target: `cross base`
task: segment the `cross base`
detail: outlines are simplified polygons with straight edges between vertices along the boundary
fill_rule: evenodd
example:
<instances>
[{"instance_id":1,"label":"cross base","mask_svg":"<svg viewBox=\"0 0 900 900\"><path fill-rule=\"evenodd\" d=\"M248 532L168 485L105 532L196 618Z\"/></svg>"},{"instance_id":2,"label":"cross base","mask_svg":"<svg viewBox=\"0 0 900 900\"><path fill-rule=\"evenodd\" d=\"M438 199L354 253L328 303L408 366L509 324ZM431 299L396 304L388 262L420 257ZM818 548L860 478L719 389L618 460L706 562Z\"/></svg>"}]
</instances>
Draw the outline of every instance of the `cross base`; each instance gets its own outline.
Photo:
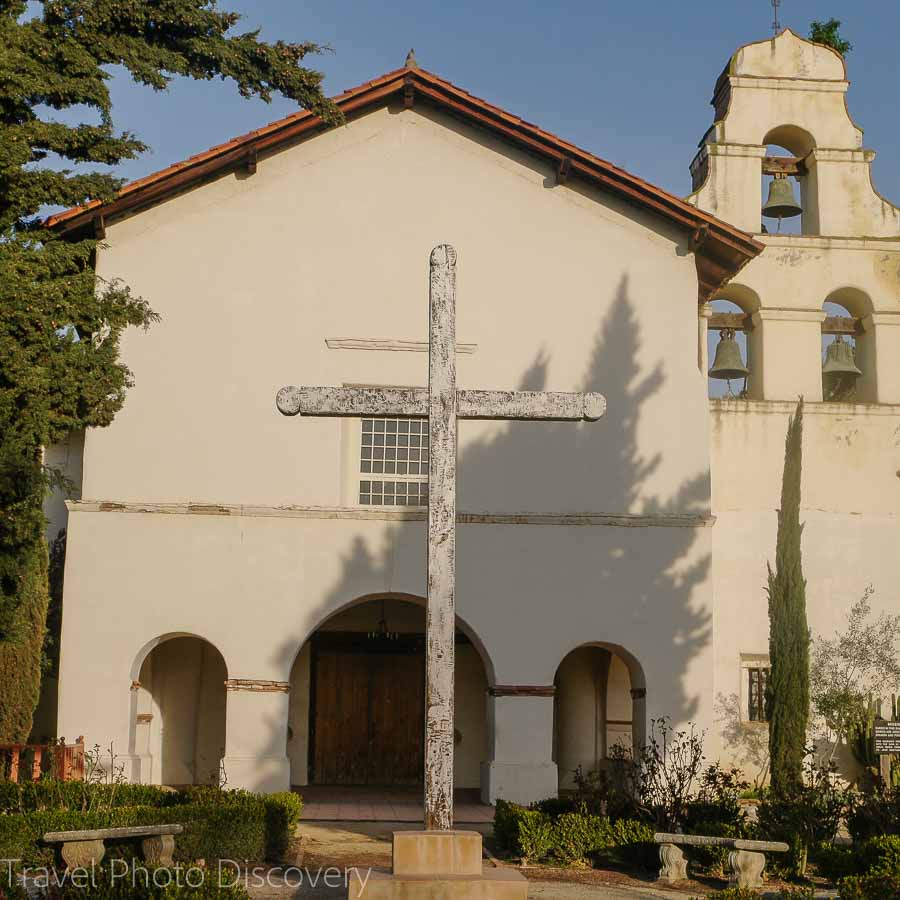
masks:
<instances>
[{"instance_id":1,"label":"cross base","mask_svg":"<svg viewBox=\"0 0 900 900\"><path fill-rule=\"evenodd\" d=\"M351 900L527 900L528 882L522 874L512 869L500 867L482 860L482 835L473 831L406 831L393 834L393 869L392 873L362 869L351 869L348 895Z\"/></svg>"}]
</instances>

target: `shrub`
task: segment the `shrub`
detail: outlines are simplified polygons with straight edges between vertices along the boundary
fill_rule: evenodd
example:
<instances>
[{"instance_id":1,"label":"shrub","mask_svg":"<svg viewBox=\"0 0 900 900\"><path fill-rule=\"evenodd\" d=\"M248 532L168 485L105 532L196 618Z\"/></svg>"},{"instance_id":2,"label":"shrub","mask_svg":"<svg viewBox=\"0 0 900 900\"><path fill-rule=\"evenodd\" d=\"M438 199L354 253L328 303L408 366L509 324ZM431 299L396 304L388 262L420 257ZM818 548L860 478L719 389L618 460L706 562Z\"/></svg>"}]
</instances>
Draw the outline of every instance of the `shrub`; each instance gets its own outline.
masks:
<instances>
[{"instance_id":1,"label":"shrub","mask_svg":"<svg viewBox=\"0 0 900 900\"><path fill-rule=\"evenodd\" d=\"M860 849L860 862L863 875L877 875L893 877L900 877L900 836L894 835L882 835L870 839L863 844Z\"/></svg>"},{"instance_id":2,"label":"shrub","mask_svg":"<svg viewBox=\"0 0 900 900\"><path fill-rule=\"evenodd\" d=\"M195 791L171 792L138 785L89 785L88 794L108 794L116 787L115 799L155 800L157 804L109 805L84 811L67 807L81 803L75 790L52 795L60 805L55 808L43 808L0 814L0 859L17 859L30 866L52 865L55 849L39 843L45 832L156 824L183 824L186 830L176 838L176 859L180 862L226 859L260 861L267 859L280 862L303 808L300 798L290 794L257 795L242 791ZM134 856L134 841L121 844L106 842L120 859ZM21 796L26 798L39 796L24 791Z\"/></svg>"},{"instance_id":3,"label":"shrub","mask_svg":"<svg viewBox=\"0 0 900 900\"><path fill-rule=\"evenodd\" d=\"M266 859L277 862L283 861L289 842L293 836L302 812L302 800L298 795L292 792L281 792L267 795L264 798L266 813Z\"/></svg>"},{"instance_id":4,"label":"shrub","mask_svg":"<svg viewBox=\"0 0 900 900\"><path fill-rule=\"evenodd\" d=\"M847 817L847 829L857 843L877 836L891 834L900 834L900 789L882 787L870 794L852 796Z\"/></svg>"},{"instance_id":5,"label":"shrub","mask_svg":"<svg viewBox=\"0 0 900 900\"><path fill-rule=\"evenodd\" d=\"M802 784L782 793L767 792L758 809L758 829L767 839L782 840L791 845L794 874L801 877L805 875L808 849L819 843L833 840L847 804L847 794L837 783L832 767L822 767L811 763L807 766L806 779Z\"/></svg>"},{"instance_id":6,"label":"shrub","mask_svg":"<svg viewBox=\"0 0 900 900\"><path fill-rule=\"evenodd\" d=\"M507 852L520 858L524 865L528 860L539 861L548 855L553 845L553 827L551 818L538 810L529 809L498 799L495 815L494 831L497 842Z\"/></svg>"},{"instance_id":7,"label":"shrub","mask_svg":"<svg viewBox=\"0 0 900 900\"><path fill-rule=\"evenodd\" d=\"M494 822L494 835L500 849L512 856L536 862L552 854L561 861L570 863L596 857L628 866L654 868L658 859L658 851L653 840L653 829L647 824L633 820L610 820L606 818L583 813L567 812L553 818L540 809L530 809L498 799Z\"/></svg>"},{"instance_id":8,"label":"shrub","mask_svg":"<svg viewBox=\"0 0 900 900\"><path fill-rule=\"evenodd\" d=\"M700 779L700 787L697 797L689 802L685 815L685 827L689 832L717 836L736 836L740 833L744 823L744 816L740 803L742 792L749 788L749 782L743 780L740 770L736 768L725 770L717 763L707 767ZM715 825L727 826L734 830L734 835L727 831L702 831L700 825L706 826Z\"/></svg>"},{"instance_id":9,"label":"shrub","mask_svg":"<svg viewBox=\"0 0 900 900\"><path fill-rule=\"evenodd\" d=\"M859 874L860 870L860 862L858 856L852 848L835 846L829 842L821 842L810 849L810 858L815 864L819 874L830 881L837 882L848 876Z\"/></svg>"},{"instance_id":10,"label":"shrub","mask_svg":"<svg viewBox=\"0 0 900 900\"><path fill-rule=\"evenodd\" d=\"M609 826L608 821L597 816L577 813L564 813L555 820L552 831L552 851L560 861L568 863L584 861L593 853L608 844L609 838L608 832Z\"/></svg>"},{"instance_id":11,"label":"shrub","mask_svg":"<svg viewBox=\"0 0 900 900\"><path fill-rule=\"evenodd\" d=\"M654 830L649 824L635 820L619 819L610 823L610 843L609 855L612 861L630 867L637 867L651 870L659 865L659 850L654 841Z\"/></svg>"},{"instance_id":12,"label":"shrub","mask_svg":"<svg viewBox=\"0 0 900 900\"><path fill-rule=\"evenodd\" d=\"M843 900L896 900L900 895L900 877L886 877L878 875L868 875L866 876L853 876L843 879L839 885L839 897Z\"/></svg>"}]
</instances>

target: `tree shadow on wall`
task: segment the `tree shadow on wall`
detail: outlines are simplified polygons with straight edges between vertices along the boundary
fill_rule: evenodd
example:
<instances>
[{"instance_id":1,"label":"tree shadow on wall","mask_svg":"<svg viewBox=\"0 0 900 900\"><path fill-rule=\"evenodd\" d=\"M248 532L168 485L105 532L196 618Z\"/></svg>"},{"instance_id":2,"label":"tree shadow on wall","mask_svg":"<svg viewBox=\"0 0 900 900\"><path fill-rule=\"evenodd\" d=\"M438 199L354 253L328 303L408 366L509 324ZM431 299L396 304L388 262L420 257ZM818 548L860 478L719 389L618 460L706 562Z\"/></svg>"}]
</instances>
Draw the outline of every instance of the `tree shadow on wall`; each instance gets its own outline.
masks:
<instances>
[{"instance_id":1,"label":"tree shadow on wall","mask_svg":"<svg viewBox=\"0 0 900 900\"><path fill-rule=\"evenodd\" d=\"M457 612L490 658L484 661L489 677L503 683L550 684L562 657L578 646L598 642L617 644L634 654L647 671L648 709L682 722L692 719L700 707L699 691L712 685L690 672L691 662L710 647L711 635L708 522L710 498L706 425L695 446L704 448L684 457L695 470L661 497L647 483L664 484L666 453L680 438L672 433L644 449L641 435L654 402L677 402L677 397L659 396L666 383L665 365L696 365L688 347L675 359L649 359L626 277L608 302L579 389L600 391L608 398L607 416L595 423L493 423L485 434L467 441L463 422L458 470L458 508L464 519L457 532ZM273 649L276 665L288 673L302 645L324 621L359 598L383 593L425 595L425 523L391 521L374 547L362 526L347 538L339 580L318 607L310 611L302 583L297 586L297 629ZM573 514L619 516L618 528L602 524L521 524L514 527L471 521L466 515L522 512ZM520 390L547 390L551 357L541 351L520 380ZM664 710L651 702L654 690L667 698ZM639 516L657 518L652 525Z\"/></svg>"}]
</instances>

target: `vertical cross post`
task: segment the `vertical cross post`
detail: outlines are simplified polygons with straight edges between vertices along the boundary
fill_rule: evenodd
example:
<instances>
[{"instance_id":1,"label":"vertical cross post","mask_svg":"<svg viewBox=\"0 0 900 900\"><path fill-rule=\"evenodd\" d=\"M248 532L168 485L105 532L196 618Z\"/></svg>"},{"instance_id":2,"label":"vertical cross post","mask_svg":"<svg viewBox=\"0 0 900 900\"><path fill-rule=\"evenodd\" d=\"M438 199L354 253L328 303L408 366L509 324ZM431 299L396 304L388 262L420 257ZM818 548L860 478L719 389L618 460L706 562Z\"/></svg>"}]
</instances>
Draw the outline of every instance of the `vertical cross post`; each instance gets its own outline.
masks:
<instances>
[{"instance_id":1,"label":"vertical cross post","mask_svg":"<svg viewBox=\"0 0 900 900\"><path fill-rule=\"evenodd\" d=\"M453 824L455 599L455 553L457 418L455 314L456 286L456 251L445 243L433 249L430 259L429 335L429 429L430 433L427 584L426 710L424 823L426 829L449 830Z\"/></svg>"}]
</instances>

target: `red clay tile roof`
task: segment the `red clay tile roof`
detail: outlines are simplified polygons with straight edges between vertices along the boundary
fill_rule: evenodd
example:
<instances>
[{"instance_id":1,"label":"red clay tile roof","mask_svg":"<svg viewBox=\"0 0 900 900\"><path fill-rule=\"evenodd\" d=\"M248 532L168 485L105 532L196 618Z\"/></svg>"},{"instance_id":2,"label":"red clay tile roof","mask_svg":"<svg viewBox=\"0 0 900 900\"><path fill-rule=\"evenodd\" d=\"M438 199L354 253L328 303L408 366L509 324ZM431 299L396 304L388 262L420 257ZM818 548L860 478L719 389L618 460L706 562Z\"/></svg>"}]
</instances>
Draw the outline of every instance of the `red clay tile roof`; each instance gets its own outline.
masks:
<instances>
[{"instance_id":1,"label":"red clay tile roof","mask_svg":"<svg viewBox=\"0 0 900 900\"><path fill-rule=\"evenodd\" d=\"M397 94L409 105L423 100L474 124L492 130L527 151L554 162L562 180L577 176L637 205L648 208L689 231L697 263L701 299L706 300L764 248L750 235L683 201L677 197L500 108L488 103L421 68L402 68L342 93L334 101L346 116L387 102ZM300 111L123 186L117 198L105 204L97 200L50 217L46 224L66 234L80 231L100 217L107 221L119 215L148 206L197 183L243 165L255 165L256 155L324 127L320 119L307 111Z\"/></svg>"}]
</instances>

